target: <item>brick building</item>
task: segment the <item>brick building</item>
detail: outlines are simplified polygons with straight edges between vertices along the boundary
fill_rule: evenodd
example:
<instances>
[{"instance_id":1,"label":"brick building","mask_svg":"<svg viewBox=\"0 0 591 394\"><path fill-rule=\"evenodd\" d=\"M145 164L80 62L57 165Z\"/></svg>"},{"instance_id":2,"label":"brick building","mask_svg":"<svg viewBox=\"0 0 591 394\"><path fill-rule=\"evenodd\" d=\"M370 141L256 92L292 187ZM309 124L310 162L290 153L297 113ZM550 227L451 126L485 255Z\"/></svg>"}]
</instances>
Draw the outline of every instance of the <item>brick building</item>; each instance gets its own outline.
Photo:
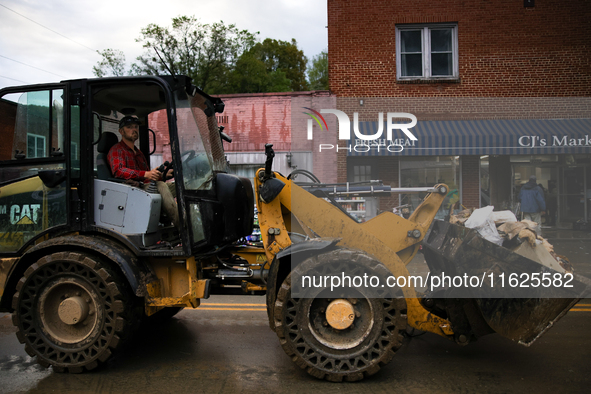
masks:
<instances>
[{"instance_id":1,"label":"brick building","mask_svg":"<svg viewBox=\"0 0 591 394\"><path fill-rule=\"evenodd\" d=\"M17 104L13 102L4 99L0 99L0 134L4 136L14 136L14 125L16 122ZM0 145L0 160L10 160L14 154L12 141L9 143L5 142Z\"/></svg>"},{"instance_id":2,"label":"brick building","mask_svg":"<svg viewBox=\"0 0 591 394\"><path fill-rule=\"evenodd\" d=\"M276 154L274 161L273 170L287 175L296 170L306 170L312 172L324 183L337 182L336 151L328 154L321 154L313 148L320 143L329 143L336 144L336 136L324 133L317 133L310 141L302 130L295 130L291 127L306 121L310 117L305 114L306 108L336 108L336 97L328 91L297 92L234 94L218 95L225 103L224 113L216 114L218 125L224 127L224 132L232 138L232 143L223 142L231 172L252 179L257 169L264 167L265 159L265 144L271 143ZM169 135L160 131L167 130L166 112L162 111L151 115L150 128L156 131L156 151L152 158L152 167L171 159ZM330 127L336 127L336 119L327 121Z\"/></svg>"},{"instance_id":3,"label":"brick building","mask_svg":"<svg viewBox=\"0 0 591 394\"><path fill-rule=\"evenodd\" d=\"M225 144L226 155L230 164L231 172L252 178L256 170L264 166L265 158L265 143L272 143L276 153L273 170L278 171L286 175L297 169L311 171L324 183L336 182L337 177L336 158L336 151L331 154L320 154L312 147L328 138L336 143L336 137L317 133L313 140L308 140L305 135L293 129L292 125L301 123L300 119L307 117L305 108L336 108L336 99L329 91L308 91L302 92L240 94L220 95L225 104L225 111L217 116L218 124L224 127L233 140L231 144Z\"/></svg>"},{"instance_id":4,"label":"brick building","mask_svg":"<svg viewBox=\"0 0 591 394\"><path fill-rule=\"evenodd\" d=\"M459 199L467 207L494 205L496 209L514 209L521 185L534 174L545 189L550 212L545 223L558 220L565 225L591 216L591 25L591 3L583 0L564 2L556 0L438 1L407 1L377 0L370 3L360 0L328 0L328 40L330 88L336 96L336 108L346 113L352 121L358 113L360 133L370 135L379 134L378 114L396 113L415 115L418 124L410 129L418 139L412 142L399 130L394 130L397 146L385 139L386 124L382 137L373 141L341 140L337 163L339 181L380 179L393 186L429 186L439 182L446 182L456 193L449 198ZM389 209L400 203L417 204L418 197L403 196L379 201L380 209Z\"/></svg>"}]
</instances>

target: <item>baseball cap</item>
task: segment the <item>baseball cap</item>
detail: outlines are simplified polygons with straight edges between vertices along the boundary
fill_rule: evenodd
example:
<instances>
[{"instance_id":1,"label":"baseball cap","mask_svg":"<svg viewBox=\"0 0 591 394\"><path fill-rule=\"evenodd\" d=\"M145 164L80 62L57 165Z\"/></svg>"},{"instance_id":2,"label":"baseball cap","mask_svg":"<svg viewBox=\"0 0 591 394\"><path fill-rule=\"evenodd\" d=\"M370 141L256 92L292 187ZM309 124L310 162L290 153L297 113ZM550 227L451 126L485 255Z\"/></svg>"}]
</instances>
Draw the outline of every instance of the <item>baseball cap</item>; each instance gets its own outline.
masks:
<instances>
[{"instance_id":1,"label":"baseball cap","mask_svg":"<svg viewBox=\"0 0 591 394\"><path fill-rule=\"evenodd\" d=\"M536 177L535 175L531 175L529 179L529 181L533 181L534 182L536 181Z\"/></svg>"},{"instance_id":2,"label":"baseball cap","mask_svg":"<svg viewBox=\"0 0 591 394\"><path fill-rule=\"evenodd\" d=\"M137 117L133 116L126 116L122 118L119 123L119 128L123 128L125 126L132 124L136 124L140 125L141 123Z\"/></svg>"}]
</instances>

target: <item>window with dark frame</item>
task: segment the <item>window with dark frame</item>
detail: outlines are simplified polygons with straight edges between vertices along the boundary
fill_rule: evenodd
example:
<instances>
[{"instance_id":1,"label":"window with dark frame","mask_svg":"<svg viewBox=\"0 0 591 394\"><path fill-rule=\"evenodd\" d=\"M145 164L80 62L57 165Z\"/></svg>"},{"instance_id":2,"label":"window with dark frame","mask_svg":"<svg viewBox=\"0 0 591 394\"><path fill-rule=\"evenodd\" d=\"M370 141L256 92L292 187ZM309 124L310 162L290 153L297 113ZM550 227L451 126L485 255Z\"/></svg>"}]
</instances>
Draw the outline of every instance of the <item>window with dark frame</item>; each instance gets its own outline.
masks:
<instances>
[{"instance_id":1,"label":"window with dark frame","mask_svg":"<svg viewBox=\"0 0 591 394\"><path fill-rule=\"evenodd\" d=\"M378 162L375 157L353 157L348 160L347 167L347 182L367 182L378 179L378 175L377 171L378 167Z\"/></svg>"},{"instance_id":2,"label":"window with dark frame","mask_svg":"<svg viewBox=\"0 0 591 394\"><path fill-rule=\"evenodd\" d=\"M46 137L44 136L28 133L27 134L27 158L39 158L46 157Z\"/></svg>"},{"instance_id":3,"label":"window with dark frame","mask_svg":"<svg viewBox=\"0 0 591 394\"><path fill-rule=\"evenodd\" d=\"M369 165L356 165L353 167L354 177L353 182L368 182L372 180L371 175L371 166Z\"/></svg>"},{"instance_id":4,"label":"window with dark frame","mask_svg":"<svg viewBox=\"0 0 591 394\"><path fill-rule=\"evenodd\" d=\"M397 80L415 80L419 79L426 80L459 79L458 56L458 46L457 23L449 24L402 25L396 26L397 74Z\"/></svg>"}]
</instances>

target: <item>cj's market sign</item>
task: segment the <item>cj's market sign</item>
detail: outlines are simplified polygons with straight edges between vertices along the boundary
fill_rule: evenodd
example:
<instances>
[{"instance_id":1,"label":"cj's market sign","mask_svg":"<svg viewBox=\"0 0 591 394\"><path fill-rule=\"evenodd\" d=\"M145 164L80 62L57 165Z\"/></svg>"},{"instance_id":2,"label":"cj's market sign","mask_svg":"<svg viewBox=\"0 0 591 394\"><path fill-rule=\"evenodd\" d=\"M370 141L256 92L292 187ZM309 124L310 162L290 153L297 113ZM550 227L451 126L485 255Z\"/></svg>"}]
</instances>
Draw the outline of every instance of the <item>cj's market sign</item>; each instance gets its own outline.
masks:
<instances>
[{"instance_id":1,"label":"cj's market sign","mask_svg":"<svg viewBox=\"0 0 591 394\"><path fill-rule=\"evenodd\" d=\"M518 141L519 145L523 147L529 147L533 148L538 147L591 147L591 139L589 135L587 135L583 138L570 138L566 135L558 136L554 135L550 138L546 136L542 137L538 136L521 136Z\"/></svg>"}]
</instances>

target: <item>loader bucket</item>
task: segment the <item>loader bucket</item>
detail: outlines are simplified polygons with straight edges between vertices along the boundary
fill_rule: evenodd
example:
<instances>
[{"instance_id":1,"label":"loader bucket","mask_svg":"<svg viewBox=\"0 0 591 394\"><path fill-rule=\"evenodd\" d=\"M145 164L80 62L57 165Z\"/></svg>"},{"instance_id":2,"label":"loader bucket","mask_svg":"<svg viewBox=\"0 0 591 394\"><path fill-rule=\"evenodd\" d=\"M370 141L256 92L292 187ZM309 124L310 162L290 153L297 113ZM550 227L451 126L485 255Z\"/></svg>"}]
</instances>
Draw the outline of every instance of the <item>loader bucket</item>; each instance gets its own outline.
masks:
<instances>
[{"instance_id":1,"label":"loader bucket","mask_svg":"<svg viewBox=\"0 0 591 394\"><path fill-rule=\"evenodd\" d=\"M440 284L427 289L426 297L433 299L446 299L441 304L447 305L452 313L447 317L453 325L466 326L466 322L475 327L485 322L491 330L518 343L529 346L558 320L575 304L581 299L590 296L591 280L574 273L562 272L491 242L481 237L476 230L441 221L434 221L423 241L423 252L430 271L431 283ZM468 312L457 313L457 305L466 303L466 298L472 299L475 306ZM458 278L464 279L461 284Z\"/></svg>"}]
</instances>

